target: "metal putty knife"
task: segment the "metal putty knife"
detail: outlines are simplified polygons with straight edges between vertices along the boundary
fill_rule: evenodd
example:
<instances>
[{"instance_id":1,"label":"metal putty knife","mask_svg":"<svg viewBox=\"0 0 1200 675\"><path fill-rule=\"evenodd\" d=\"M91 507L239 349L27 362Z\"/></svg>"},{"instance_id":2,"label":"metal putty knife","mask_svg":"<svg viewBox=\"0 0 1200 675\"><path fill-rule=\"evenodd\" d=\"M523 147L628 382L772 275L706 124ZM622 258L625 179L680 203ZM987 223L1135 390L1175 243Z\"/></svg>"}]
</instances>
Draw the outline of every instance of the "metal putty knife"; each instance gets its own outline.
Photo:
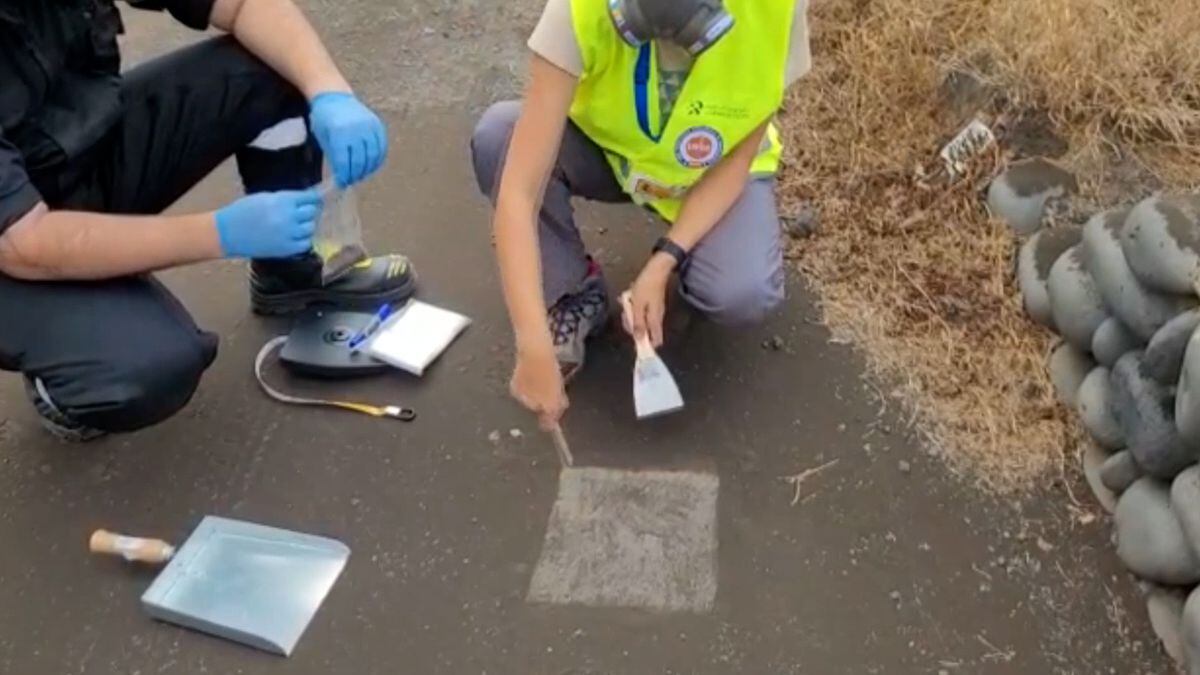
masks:
<instances>
[{"instance_id":1,"label":"metal putty knife","mask_svg":"<svg viewBox=\"0 0 1200 675\"><path fill-rule=\"evenodd\" d=\"M667 367L653 347L647 335L634 338L637 354L633 378L633 392L637 419L642 420L672 413L683 409L684 404L678 385ZM627 291L620 297L626 317L626 322L631 326L632 308L630 296Z\"/></svg>"}]
</instances>

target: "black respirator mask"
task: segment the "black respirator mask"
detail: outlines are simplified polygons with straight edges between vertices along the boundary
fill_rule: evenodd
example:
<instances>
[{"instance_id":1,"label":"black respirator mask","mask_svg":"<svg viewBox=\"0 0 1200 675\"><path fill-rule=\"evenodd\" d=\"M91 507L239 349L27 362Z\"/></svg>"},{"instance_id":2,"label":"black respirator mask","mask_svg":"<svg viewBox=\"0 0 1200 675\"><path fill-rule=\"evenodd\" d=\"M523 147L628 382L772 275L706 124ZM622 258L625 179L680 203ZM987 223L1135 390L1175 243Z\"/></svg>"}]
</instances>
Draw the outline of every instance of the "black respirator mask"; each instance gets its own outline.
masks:
<instances>
[{"instance_id":1,"label":"black respirator mask","mask_svg":"<svg viewBox=\"0 0 1200 675\"><path fill-rule=\"evenodd\" d=\"M639 47L654 39L669 41L685 49L693 56L697 56L713 45L732 29L734 20L720 0L609 0L610 15L619 34L632 46Z\"/></svg>"}]
</instances>

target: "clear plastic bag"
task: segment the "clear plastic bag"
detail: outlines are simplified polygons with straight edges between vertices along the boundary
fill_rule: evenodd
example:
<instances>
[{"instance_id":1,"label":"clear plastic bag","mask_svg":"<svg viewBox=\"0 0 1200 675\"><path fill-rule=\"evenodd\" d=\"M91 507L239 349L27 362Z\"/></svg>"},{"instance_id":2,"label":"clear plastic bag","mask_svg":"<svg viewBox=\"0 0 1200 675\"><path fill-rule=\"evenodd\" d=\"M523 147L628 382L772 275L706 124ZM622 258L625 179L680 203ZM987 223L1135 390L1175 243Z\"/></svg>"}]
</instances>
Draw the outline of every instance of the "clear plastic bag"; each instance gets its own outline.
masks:
<instances>
[{"instance_id":1,"label":"clear plastic bag","mask_svg":"<svg viewBox=\"0 0 1200 675\"><path fill-rule=\"evenodd\" d=\"M320 189L324 203L313 241L313 248L322 261L322 283L327 284L339 278L356 264L367 258L367 253L363 242L361 222L353 189L339 189L330 179L321 184Z\"/></svg>"}]
</instances>

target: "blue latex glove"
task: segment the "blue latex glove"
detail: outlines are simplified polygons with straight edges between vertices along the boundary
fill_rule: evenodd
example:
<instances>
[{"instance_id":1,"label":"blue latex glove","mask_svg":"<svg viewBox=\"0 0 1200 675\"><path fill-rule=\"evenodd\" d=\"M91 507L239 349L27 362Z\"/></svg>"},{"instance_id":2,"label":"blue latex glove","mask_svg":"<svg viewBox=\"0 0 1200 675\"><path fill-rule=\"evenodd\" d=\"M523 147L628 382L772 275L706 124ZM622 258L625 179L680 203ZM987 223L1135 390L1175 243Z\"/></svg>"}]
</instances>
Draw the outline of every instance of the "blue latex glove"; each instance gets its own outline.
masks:
<instances>
[{"instance_id":1,"label":"blue latex glove","mask_svg":"<svg viewBox=\"0 0 1200 675\"><path fill-rule=\"evenodd\" d=\"M248 195L217 211L215 216L216 226L222 251L227 258L284 258L305 253L312 249L312 241L323 202L318 189L259 193Z\"/></svg>"},{"instance_id":2,"label":"blue latex glove","mask_svg":"<svg viewBox=\"0 0 1200 675\"><path fill-rule=\"evenodd\" d=\"M328 92L317 95L311 102L310 121L312 130L332 169L333 174L339 186L343 188L353 185L370 176L384 164L387 153L387 131L380 118L350 93Z\"/></svg>"}]
</instances>

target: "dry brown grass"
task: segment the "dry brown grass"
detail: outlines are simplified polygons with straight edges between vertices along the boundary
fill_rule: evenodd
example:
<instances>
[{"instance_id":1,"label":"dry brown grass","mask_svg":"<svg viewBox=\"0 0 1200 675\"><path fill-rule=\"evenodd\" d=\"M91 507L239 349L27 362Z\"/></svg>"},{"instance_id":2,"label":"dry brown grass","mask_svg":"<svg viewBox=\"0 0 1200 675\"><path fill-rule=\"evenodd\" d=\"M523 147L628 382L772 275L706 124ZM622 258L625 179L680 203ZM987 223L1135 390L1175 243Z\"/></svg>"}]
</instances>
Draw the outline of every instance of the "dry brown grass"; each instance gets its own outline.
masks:
<instances>
[{"instance_id":1,"label":"dry brown grass","mask_svg":"<svg viewBox=\"0 0 1200 675\"><path fill-rule=\"evenodd\" d=\"M1066 161L1082 173L1087 193L1103 202L1108 171L1119 155L1172 187L1195 183L1200 174L1200 5L1192 0L812 0L814 71L792 94L782 121L790 148L780 190L785 211L811 199L820 207L821 232L797 245L793 255L821 295L826 320L836 334L853 340L865 353L876 375L894 385L893 394L907 405L916 424L951 468L991 490L1005 492L1036 486L1062 473L1066 458L1081 438L1071 415L1056 404L1043 366L1051 337L1024 318L1011 278L1016 244L1005 227L987 218L976 192L1005 159L999 154L981 158L966 181L923 189L914 178L917 166L932 166L937 150L966 120L940 97L945 74L955 69L970 72L1005 95L986 110L998 122L1014 110L1042 110L1072 146Z\"/></svg>"}]
</instances>

